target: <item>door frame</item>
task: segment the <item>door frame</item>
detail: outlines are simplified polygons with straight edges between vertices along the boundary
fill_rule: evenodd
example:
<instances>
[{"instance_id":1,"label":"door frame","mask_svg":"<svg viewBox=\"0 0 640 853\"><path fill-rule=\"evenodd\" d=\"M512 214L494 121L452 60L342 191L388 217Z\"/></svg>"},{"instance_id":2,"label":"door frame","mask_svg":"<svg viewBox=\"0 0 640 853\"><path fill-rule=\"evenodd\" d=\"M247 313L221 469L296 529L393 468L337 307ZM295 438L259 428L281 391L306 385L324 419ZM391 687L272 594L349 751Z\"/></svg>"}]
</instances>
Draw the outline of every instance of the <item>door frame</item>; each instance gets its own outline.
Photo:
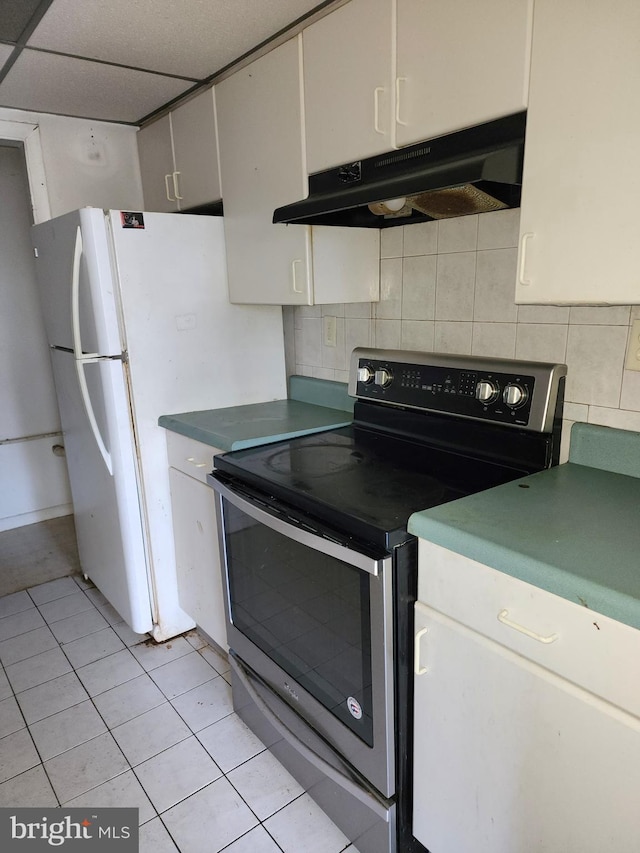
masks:
<instances>
[{"instance_id":1,"label":"door frame","mask_svg":"<svg viewBox=\"0 0 640 853\"><path fill-rule=\"evenodd\" d=\"M46 183L46 175L39 126L32 121L13 121L0 119L0 141L22 142L25 158L34 223L38 223L51 218L49 199Z\"/></svg>"}]
</instances>

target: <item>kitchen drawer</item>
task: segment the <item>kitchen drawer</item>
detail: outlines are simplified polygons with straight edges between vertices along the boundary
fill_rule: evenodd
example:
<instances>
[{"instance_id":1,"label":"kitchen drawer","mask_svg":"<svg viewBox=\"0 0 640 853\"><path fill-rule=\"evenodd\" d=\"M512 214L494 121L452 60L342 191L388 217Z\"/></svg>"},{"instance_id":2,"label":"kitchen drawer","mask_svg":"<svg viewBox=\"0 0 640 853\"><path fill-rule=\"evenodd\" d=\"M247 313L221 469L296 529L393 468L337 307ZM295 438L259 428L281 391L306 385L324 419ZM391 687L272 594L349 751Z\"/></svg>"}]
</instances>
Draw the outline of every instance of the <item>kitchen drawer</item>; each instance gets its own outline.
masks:
<instances>
[{"instance_id":1,"label":"kitchen drawer","mask_svg":"<svg viewBox=\"0 0 640 853\"><path fill-rule=\"evenodd\" d=\"M169 465L174 468L206 484L206 475L213 470L213 456L221 452L219 449L171 431L167 431L167 444Z\"/></svg>"},{"instance_id":2,"label":"kitchen drawer","mask_svg":"<svg viewBox=\"0 0 640 853\"><path fill-rule=\"evenodd\" d=\"M572 602L424 540L419 541L418 598L421 602L600 697L635 715L640 717L640 631Z\"/></svg>"}]
</instances>

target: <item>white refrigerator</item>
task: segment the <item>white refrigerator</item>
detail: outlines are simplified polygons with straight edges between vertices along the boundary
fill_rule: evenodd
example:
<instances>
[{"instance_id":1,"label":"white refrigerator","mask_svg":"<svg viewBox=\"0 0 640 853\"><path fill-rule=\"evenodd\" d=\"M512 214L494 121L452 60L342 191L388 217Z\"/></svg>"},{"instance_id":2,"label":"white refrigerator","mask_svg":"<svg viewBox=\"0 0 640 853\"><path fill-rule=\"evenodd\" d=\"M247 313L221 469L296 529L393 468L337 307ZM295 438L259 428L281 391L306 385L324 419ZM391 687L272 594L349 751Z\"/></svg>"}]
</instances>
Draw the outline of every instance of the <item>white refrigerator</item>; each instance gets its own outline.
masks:
<instances>
[{"instance_id":1,"label":"white refrigerator","mask_svg":"<svg viewBox=\"0 0 640 853\"><path fill-rule=\"evenodd\" d=\"M160 415L266 401L286 397L282 316L280 307L230 305L228 298L222 218L192 215L107 211L87 207L33 227L38 285L51 354L71 487L80 561L83 570L136 633L150 632L158 642L193 628L193 620L179 607L178 598L165 431L156 424Z\"/></svg>"}]
</instances>

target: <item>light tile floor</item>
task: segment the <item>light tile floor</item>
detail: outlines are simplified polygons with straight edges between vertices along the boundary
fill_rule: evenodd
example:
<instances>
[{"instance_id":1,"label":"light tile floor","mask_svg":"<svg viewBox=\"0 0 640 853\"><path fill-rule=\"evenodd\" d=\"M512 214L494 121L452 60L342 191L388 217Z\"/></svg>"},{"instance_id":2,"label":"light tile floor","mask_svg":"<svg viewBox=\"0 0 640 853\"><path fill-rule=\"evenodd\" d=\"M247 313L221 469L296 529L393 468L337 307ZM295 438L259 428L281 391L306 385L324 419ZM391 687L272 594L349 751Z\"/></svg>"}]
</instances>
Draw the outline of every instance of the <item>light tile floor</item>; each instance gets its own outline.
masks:
<instances>
[{"instance_id":1,"label":"light tile floor","mask_svg":"<svg viewBox=\"0 0 640 853\"><path fill-rule=\"evenodd\" d=\"M64 577L0 598L0 806L132 806L140 808L140 853L263 853L357 853L344 836L233 712L227 660L195 631L161 645L132 632L98 590L78 577Z\"/></svg>"}]
</instances>

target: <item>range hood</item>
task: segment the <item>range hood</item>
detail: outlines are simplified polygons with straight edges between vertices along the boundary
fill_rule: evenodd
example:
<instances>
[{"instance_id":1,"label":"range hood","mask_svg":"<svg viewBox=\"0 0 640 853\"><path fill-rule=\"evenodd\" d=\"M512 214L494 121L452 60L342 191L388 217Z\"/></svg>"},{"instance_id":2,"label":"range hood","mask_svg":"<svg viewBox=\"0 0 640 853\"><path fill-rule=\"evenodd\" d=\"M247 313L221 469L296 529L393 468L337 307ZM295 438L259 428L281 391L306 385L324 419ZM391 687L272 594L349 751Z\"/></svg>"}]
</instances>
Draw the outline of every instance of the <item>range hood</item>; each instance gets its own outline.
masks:
<instances>
[{"instance_id":1,"label":"range hood","mask_svg":"<svg viewBox=\"0 0 640 853\"><path fill-rule=\"evenodd\" d=\"M520 204L526 111L380 155L340 166L309 176L309 195L306 199L278 208L274 213L272 222L380 228L515 207Z\"/></svg>"}]
</instances>

